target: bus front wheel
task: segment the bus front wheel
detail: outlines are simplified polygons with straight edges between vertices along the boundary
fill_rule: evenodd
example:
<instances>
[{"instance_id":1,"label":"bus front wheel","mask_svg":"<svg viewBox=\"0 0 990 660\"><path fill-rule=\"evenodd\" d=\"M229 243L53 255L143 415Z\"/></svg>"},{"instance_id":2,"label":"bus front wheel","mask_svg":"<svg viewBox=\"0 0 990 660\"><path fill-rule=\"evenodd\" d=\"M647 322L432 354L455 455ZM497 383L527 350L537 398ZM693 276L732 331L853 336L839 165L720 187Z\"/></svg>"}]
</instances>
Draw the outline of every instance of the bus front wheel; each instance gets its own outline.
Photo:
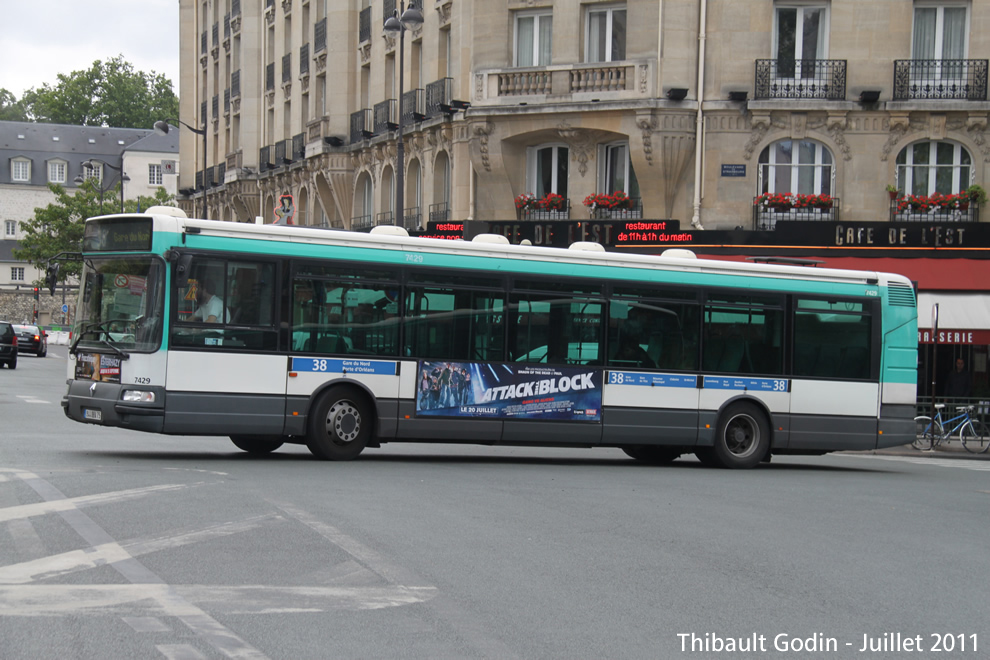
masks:
<instances>
[{"instance_id":1,"label":"bus front wheel","mask_svg":"<svg viewBox=\"0 0 990 660\"><path fill-rule=\"evenodd\" d=\"M351 460L357 457L367 445L371 435L372 421L368 406L361 397L352 390L346 389L331 389L319 398L309 417L309 427L307 435L307 445L314 456L323 460Z\"/></svg>"},{"instance_id":2,"label":"bus front wheel","mask_svg":"<svg viewBox=\"0 0 990 660\"><path fill-rule=\"evenodd\" d=\"M769 427L764 415L754 406L744 403L732 404L725 409L719 419L714 445L704 452L706 460L701 461L707 464L710 462L724 468L752 468L763 460L769 447L770 439Z\"/></svg>"},{"instance_id":3,"label":"bus front wheel","mask_svg":"<svg viewBox=\"0 0 990 660\"><path fill-rule=\"evenodd\" d=\"M283 442L280 436L261 436L233 435L229 437L237 448L252 454L267 454L276 450L282 446Z\"/></svg>"}]
</instances>

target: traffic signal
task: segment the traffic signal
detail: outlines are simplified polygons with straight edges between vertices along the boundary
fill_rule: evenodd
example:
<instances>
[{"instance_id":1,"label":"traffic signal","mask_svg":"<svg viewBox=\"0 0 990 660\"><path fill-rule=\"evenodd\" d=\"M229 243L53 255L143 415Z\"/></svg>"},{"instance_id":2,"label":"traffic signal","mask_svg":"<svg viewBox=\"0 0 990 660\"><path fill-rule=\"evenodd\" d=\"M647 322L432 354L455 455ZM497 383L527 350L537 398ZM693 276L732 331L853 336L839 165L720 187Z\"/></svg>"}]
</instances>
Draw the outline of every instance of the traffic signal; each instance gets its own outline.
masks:
<instances>
[{"instance_id":1,"label":"traffic signal","mask_svg":"<svg viewBox=\"0 0 990 660\"><path fill-rule=\"evenodd\" d=\"M39 293L40 289L38 287L34 287L33 291L34 293L34 297L35 301L39 301Z\"/></svg>"}]
</instances>

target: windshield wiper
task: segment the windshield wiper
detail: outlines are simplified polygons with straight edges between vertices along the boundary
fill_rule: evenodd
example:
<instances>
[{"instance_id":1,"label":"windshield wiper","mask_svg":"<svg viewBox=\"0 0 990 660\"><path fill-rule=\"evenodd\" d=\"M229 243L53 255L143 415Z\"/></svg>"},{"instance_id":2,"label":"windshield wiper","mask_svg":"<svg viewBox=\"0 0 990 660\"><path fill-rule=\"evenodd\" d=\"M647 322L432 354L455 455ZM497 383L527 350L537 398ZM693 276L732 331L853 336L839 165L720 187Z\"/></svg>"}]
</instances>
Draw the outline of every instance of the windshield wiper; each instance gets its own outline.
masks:
<instances>
[{"instance_id":1,"label":"windshield wiper","mask_svg":"<svg viewBox=\"0 0 990 660\"><path fill-rule=\"evenodd\" d=\"M76 355L78 345L84 336L95 330L101 330L105 332L110 332L103 327L116 321L122 321L126 319L112 319L107 321L97 322L84 326L78 336L70 347L68 352L72 355ZM97 342L108 347L113 351L124 359L129 359L129 353L118 348L104 339L98 339Z\"/></svg>"}]
</instances>

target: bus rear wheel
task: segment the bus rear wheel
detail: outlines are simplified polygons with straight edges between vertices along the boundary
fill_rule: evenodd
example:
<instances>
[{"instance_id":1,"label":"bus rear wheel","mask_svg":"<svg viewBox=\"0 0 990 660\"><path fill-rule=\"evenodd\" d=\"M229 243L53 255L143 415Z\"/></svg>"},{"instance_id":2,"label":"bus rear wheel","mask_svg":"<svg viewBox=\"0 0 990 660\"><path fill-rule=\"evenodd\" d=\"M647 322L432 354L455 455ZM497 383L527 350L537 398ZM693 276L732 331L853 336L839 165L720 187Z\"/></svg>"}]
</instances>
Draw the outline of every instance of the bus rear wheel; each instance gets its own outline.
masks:
<instances>
[{"instance_id":1,"label":"bus rear wheel","mask_svg":"<svg viewBox=\"0 0 990 660\"><path fill-rule=\"evenodd\" d=\"M703 453L717 465L724 468L744 469L753 467L763 460L769 447L770 439L769 427L764 415L753 404L737 403L726 408L719 419L714 445L710 450Z\"/></svg>"},{"instance_id":2,"label":"bus rear wheel","mask_svg":"<svg viewBox=\"0 0 990 660\"><path fill-rule=\"evenodd\" d=\"M667 464L679 458L683 452L676 449L665 447L634 445L636 446L626 446L621 448L624 453L638 461L651 464Z\"/></svg>"},{"instance_id":3,"label":"bus rear wheel","mask_svg":"<svg viewBox=\"0 0 990 660\"><path fill-rule=\"evenodd\" d=\"M282 446L283 442L280 436L259 436L233 435L229 437L237 448L252 454L267 454L276 450Z\"/></svg>"},{"instance_id":4,"label":"bus rear wheel","mask_svg":"<svg viewBox=\"0 0 990 660\"><path fill-rule=\"evenodd\" d=\"M357 457L367 445L371 435L372 421L368 405L361 396L351 389L340 389L329 390L318 399L309 417L309 426L307 436L307 445L313 455L323 460L351 460Z\"/></svg>"}]
</instances>

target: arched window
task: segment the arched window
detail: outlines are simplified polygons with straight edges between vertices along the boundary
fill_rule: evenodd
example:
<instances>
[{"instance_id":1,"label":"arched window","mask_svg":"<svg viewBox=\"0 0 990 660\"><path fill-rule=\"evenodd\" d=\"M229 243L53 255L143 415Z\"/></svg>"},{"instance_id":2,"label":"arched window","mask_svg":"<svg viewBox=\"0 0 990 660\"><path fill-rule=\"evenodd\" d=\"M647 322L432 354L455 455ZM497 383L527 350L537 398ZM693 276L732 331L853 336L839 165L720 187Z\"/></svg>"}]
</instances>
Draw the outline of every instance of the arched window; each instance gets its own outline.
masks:
<instances>
[{"instance_id":1,"label":"arched window","mask_svg":"<svg viewBox=\"0 0 990 660\"><path fill-rule=\"evenodd\" d=\"M960 144L948 141L925 141L908 145L896 157L897 179L897 188L909 195L929 195L936 192L950 194L957 193L971 184L972 160L970 153Z\"/></svg>"},{"instance_id":2,"label":"arched window","mask_svg":"<svg viewBox=\"0 0 990 660\"><path fill-rule=\"evenodd\" d=\"M834 187L834 162L832 154L823 144L809 140L781 140L770 145L763 150L759 158L759 184L760 192L806 194L831 194Z\"/></svg>"},{"instance_id":3,"label":"arched window","mask_svg":"<svg viewBox=\"0 0 990 660\"><path fill-rule=\"evenodd\" d=\"M568 163L568 148L564 145L542 145L529 148L527 155L527 189L533 192L539 199L550 193L555 193L567 199Z\"/></svg>"},{"instance_id":4,"label":"arched window","mask_svg":"<svg viewBox=\"0 0 990 660\"><path fill-rule=\"evenodd\" d=\"M450 195L450 162L446 152L440 152L437 156L434 163L434 179L433 200L435 204L444 204L449 209Z\"/></svg>"},{"instance_id":5,"label":"arched window","mask_svg":"<svg viewBox=\"0 0 990 660\"><path fill-rule=\"evenodd\" d=\"M404 204L406 208L404 220L404 224L407 229L416 229L422 222L422 203L421 170L418 158L410 161L405 180L405 185Z\"/></svg>"},{"instance_id":6,"label":"arched window","mask_svg":"<svg viewBox=\"0 0 990 660\"><path fill-rule=\"evenodd\" d=\"M396 196L395 191L395 179L393 170L391 166L386 166L382 172L381 183L381 205L382 213L386 215L390 215L389 221L395 217L396 210L395 207Z\"/></svg>"},{"instance_id":7,"label":"arched window","mask_svg":"<svg viewBox=\"0 0 990 660\"><path fill-rule=\"evenodd\" d=\"M352 220L351 227L352 229L363 226L369 226L373 224L374 195L373 184L370 175L366 172L362 172L359 176L356 189L356 196L354 204L355 212L355 216Z\"/></svg>"},{"instance_id":8,"label":"arched window","mask_svg":"<svg viewBox=\"0 0 990 660\"><path fill-rule=\"evenodd\" d=\"M636 198L640 197L640 187L629 154L628 142L604 144L600 147L601 163L599 170L599 192L609 194L619 191L626 193L629 197Z\"/></svg>"}]
</instances>

